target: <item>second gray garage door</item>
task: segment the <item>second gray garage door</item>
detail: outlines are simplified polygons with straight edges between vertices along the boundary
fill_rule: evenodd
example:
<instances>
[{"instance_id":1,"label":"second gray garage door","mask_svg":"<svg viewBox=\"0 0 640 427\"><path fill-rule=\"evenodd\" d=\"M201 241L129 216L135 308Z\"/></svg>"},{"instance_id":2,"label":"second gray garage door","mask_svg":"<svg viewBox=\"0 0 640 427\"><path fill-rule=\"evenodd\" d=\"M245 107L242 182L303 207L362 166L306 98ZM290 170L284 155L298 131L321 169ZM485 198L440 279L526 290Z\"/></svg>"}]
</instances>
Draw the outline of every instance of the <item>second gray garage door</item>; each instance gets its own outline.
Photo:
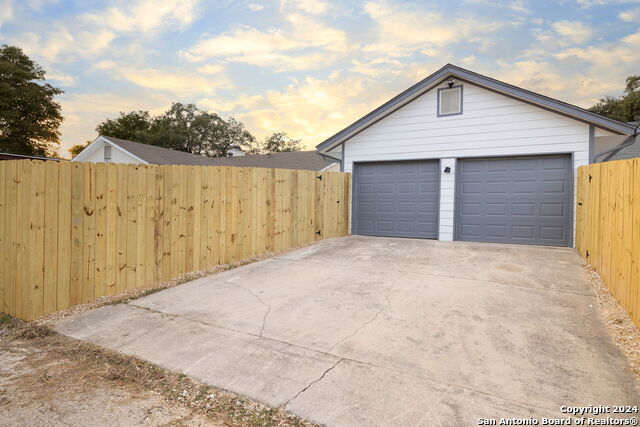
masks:
<instances>
[{"instance_id":1,"label":"second gray garage door","mask_svg":"<svg viewBox=\"0 0 640 427\"><path fill-rule=\"evenodd\" d=\"M573 193L572 161L570 155L558 155L554 156L522 157L459 160L457 168L457 195L456 240L507 243L565 246L570 246L572 237Z\"/></svg>"},{"instance_id":2,"label":"second gray garage door","mask_svg":"<svg viewBox=\"0 0 640 427\"><path fill-rule=\"evenodd\" d=\"M438 238L439 161L400 161L391 162L358 163L354 165L353 177L354 181L353 229L353 234L405 237Z\"/></svg>"}]
</instances>

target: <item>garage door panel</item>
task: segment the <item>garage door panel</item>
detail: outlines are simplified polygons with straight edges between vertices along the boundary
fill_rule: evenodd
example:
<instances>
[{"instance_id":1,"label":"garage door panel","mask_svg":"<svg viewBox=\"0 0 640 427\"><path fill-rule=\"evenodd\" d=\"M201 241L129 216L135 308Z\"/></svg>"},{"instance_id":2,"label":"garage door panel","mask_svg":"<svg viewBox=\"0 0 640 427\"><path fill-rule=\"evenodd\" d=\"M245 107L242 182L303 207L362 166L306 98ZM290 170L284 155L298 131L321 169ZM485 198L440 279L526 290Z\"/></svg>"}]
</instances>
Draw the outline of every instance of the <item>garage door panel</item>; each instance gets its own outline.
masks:
<instances>
[{"instance_id":1,"label":"garage door panel","mask_svg":"<svg viewBox=\"0 0 640 427\"><path fill-rule=\"evenodd\" d=\"M573 189L571 156L567 155L550 156L460 160L458 165L456 232L456 238L461 240L568 246L571 240L572 229Z\"/></svg>"},{"instance_id":2,"label":"garage door panel","mask_svg":"<svg viewBox=\"0 0 640 427\"><path fill-rule=\"evenodd\" d=\"M401 162L357 163L354 168L355 189L354 193L356 206L354 218L354 234L408 237L437 238L439 179L439 161L405 161Z\"/></svg>"}]
</instances>

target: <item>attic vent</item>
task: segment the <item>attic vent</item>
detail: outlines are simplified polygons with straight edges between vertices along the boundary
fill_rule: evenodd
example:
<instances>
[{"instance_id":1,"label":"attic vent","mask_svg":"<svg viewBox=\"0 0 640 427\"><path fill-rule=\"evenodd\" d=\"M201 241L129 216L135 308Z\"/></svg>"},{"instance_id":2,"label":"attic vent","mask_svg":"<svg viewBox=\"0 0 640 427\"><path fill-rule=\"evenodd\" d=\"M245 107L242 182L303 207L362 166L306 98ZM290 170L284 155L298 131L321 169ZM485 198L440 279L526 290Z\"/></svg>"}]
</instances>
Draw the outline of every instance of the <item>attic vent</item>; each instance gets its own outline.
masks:
<instances>
[{"instance_id":1,"label":"attic vent","mask_svg":"<svg viewBox=\"0 0 640 427\"><path fill-rule=\"evenodd\" d=\"M442 88L438 89L438 116L445 116L462 114L462 85L446 88Z\"/></svg>"},{"instance_id":2,"label":"attic vent","mask_svg":"<svg viewBox=\"0 0 640 427\"><path fill-rule=\"evenodd\" d=\"M109 162L111 161L111 156L112 146L109 144L105 144L104 149L104 162L108 163Z\"/></svg>"}]
</instances>

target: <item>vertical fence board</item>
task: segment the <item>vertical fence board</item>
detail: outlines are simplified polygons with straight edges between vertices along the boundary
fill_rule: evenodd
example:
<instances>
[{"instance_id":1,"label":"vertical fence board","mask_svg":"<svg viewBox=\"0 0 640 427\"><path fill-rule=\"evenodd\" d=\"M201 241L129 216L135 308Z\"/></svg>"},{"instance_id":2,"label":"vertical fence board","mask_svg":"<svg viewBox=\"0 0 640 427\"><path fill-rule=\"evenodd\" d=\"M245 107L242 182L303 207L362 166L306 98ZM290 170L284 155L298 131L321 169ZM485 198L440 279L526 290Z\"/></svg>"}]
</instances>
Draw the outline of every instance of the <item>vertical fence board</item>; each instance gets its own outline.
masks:
<instances>
[{"instance_id":1,"label":"vertical fence board","mask_svg":"<svg viewBox=\"0 0 640 427\"><path fill-rule=\"evenodd\" d=\"M107 210L106 206L107 198L107 164L98 162L95 166L95 265L95 278L94 293L96 298L102 296L107 295L106 276L106 220Z\"/></svg>"},{"instance_id":2,"label":"vertical fence board","mask_svg":"<svg viewBox=\"0 0 640 427\"><path fill-rule=\"evenodd\" d=\"M153 228L154 250L154 268L153 279L155 282L159 281L163 281L162 274L163 250L163 246L164 242L163 238L164 220L164 205L165 207L164 196L165 192L163 168L158 167L150 169L153 171L155 184L155 197L154 220Z\"/></svg>"},{"instance_id":3,"label":"vertical fence board","mask_svg":"<svg viewBox=\"0 0 640 427\"><path fill-rule=\"evenodd\" d=\"M69 297L70 305L80 304L81 300L82 271L83 235L83 220L84 216L83 197L83 165L79 163L72 164L71 177L71 199L72 204L71 209L71 241L70 282Z\"/></svg>"},{"instance_id":4,"label":"vertical fence board","mask_svg":"<svg viewBox=\"0 0 640 427\"><path fill-rule=\"evenodd\" d=\"M58 242L58 227L60 222L58 217L59 179L59 171L58 164L53 162L45 162L45 198L43 214L44 216L44 266L44 277L43 286L44 300L43 313L50 313L56 311L57 305L57 288L56 290L58 262L57 264ZM2 222L0 219L0 227Z\"/></svg>"},{"instance_id":5,"label":"vertical fence board","mask_svg":"<svg viewBox=\"0 0 640 427\"><path fill-rule=\"evenodd\" d=\"M209 179L208 192L210 215L208 222L209 235L207 237L207 252L208 268L212 267L221 263L224 241L222 238L222 228L224 224L224 215L223 190L222 186L224 182L220 167L209 167Z\"/></svg>"},{"instance_id":6,"label":"vertical fence board","mask_svg":"<svg viewBox=\"0 0 640 427\"><path fill-rule=\"evenodd\" d=\"M105 266L105 295L113 295L116 293L118 264L117 260L118 252L117 243L118 215L118 169L116 164L108 164L106 169L107 179L106 177L107 188L106 186L105 203Z\"/></svg>"},{"instance_id":7,"label":"vertical fence board","mask_svg":"<svg viewBox=\"0 0 640 427\"><path fill-rule=\"evenodd\" d=\"M84 304L95 299L95 217L95 164L87 163L83 163L83 178L84 182L83 191L83 209L84 213L83 226L83 238L84 244L83 248L82 271L82 287L81 300Z\"/></svg>"},{"instance_id":8,"label":"vertical fence board","mask_svg":"<svg viewBox=\"0 0 640 427\"><path fill-rule=\"evenodd\" d=\"M18 193L18 221L19 234L18 236L19 248L16 266L18 275L20 304L17 308L17 316L23 318L28 318L30 315L30 309L29 305L30 299L30 289L31 285L30 276L29 241L30 233L30 211L31 189L31 162L26 162L21 165Z\"/></svg>"},{"instance_id":9,"label":"vertical fence board","mask_svg":"<svg viewBox=\"0 0 640 427\"><path fill-rule=\"evenodd\" d=\"M30 278L31 284L30 295L31 299L30 304L30 318L36 318L43 315L44 311L44 222L45 192L45 177L44 162L40 161L36 161L32 163L31 180L31 197L30 214L29 235L30 239L28 244L30 265Z\"/></svg>"},{"instance_id":10,"label":"vertical fence board","mask_svg":"<svg viewBox=\"0 0 640 427\"><path fill-rule=\"evenodd\" d=\"M120 293L127 289L127 282L128 270L127 266L128 258L127 250L128 236L127 231L129 210L128 205L129 194L128 193L129 170L131 167L120 163L117 167L117 183L118 187L117 202L117 229L116 233L117 257L116 284L116 293Z\"/></svg>"},{"instance_id":11,"label":"vertical fence board","mask_svg":"<svg viewBox=\"0 0 640 427\"><path fill-rule=\"evenodd\" d=\"M5 296L2 311L11 315L15 315L15 290L16 270L15 266L16 246L16 224L15 226L17 200L16 199L16 189L15 178L16 162L3 162L5 178L4 182L6 202L4 206L6 210L4 217L5 224L3 229L5 233L5 249L2 253L0 261L5 274L5 282L4 286Z\"/></svg>"},{"instance_id":12,"label":"vertical fence board","mask_svg":"<svg viewBox=\"0 0 640 427\"><path fill-rule=\"evenodd\" d=\"M173 215L173 197L172 193L173 181L172 175L174 169L170 166L162 166L164 178L163 187L163 225L162 246L162 281L167 281L171 279L172 275L171 269L172 269L171 253L172 249L172 238L173 234L171 229L172 227Z\"/></svg>"},{"instance_id":13,"label":"vertical fence board","mask_svg":"<svg viewBox=\"0 0 640 427\"><path fill-rule=\"evenodd\" d=\"M57 266L56 310L61 310L70 306L70 280L71 256L72 240L71 236L72 218L72 196L71 192L72 184L72 165L67 163L61 163L57 165L58 171L58 185L57 214L58 218L57 247L57 255L55 258Z\"/></svg>"},{"instance_id":14,"label":"vertical fence board","mask_svg":"<svg viewBox=\"0 0 640 427\"><path fill-rule=\"evenodd\" d=\"M146 167L145 172L146 187L145 200L144 231L145 235L144 240L144 252L145 256L144 265L145 276L144 283L156 283L158 280L156 270L156 243L155 239L156 217L156 201L158 197L156 186L156 170L152 167Z\"/></svg>"},{"instance_id":15,"label":"vertical fence board","mask_svg":"<svg viewBox=\"0 0 640 427\"><path fill-rule=\"evenodd\" d=\"M137 184L136 203L136 214L135 218L136 228L136 257L135 280L135 287L140 287L144 285L145 281L146 267L145 269L146 258L145 249L146 251L145 241L146 201L146 182L146 166L140 164L136 171Z\"/></svg>"},{"instance_id":16,"label":"vertical fence board","mask_svg":"<svg viewBox=\"0 0 640 427\"><path fill-rule=\"evenodd\" d=\"M631 199L632 233L632 252L631 263L630 282L632 285L632 302L636 308L634 312L634 320L637 325L640 320L640 293L637 288L640 287L640 159L633 159L634 170L633 179L633 191Z\"/></svg>"},{"instance_id":17,"label":"vertical fence board","mask_svg":"<svg viewBox=\"0 0 640 427\"><path fill-rule=\"evenodd\" d=\"M137 251L137 227L136 223L137 217L137 187L138 183L137 176L138 165L127 168L127 185L126 189L127 193L127 228L126 233L127 237L126 256L126 286L128 290L136 287L136 265L137 261L136 257Z\"/></svg>"},{"instance_id":18,"label":"vertical fence board","mask_svg":"<svg viewBox=\"0 0 640 427\"><path fill-rule=\"evenodd\" d=\"M0 311L5 312L8 305L5 302L5 296L8 279L7 281L8 271L5 265L5 254L9 251L7 239L7 234L5 230L6 217L8 209L7 210L6 186L6 172L7 166L6 162L0 162Z\"/></svg>"}]
</instances>

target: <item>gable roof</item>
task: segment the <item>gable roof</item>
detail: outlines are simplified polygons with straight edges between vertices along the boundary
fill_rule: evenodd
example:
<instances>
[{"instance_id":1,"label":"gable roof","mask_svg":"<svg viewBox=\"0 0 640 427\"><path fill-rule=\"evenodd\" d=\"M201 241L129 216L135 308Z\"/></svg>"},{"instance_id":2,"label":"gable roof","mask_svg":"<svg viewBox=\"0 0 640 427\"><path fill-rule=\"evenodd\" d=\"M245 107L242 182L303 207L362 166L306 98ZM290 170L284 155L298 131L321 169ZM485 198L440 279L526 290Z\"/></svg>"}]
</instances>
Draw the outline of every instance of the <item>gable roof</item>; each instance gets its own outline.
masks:
<instances>
[{"instance_id":1,"label":"gable roof","mask_svg":"<svg viewBox=\"0 0 640 427\"><path fill-rule=\"evenodd\" d=\"M451 64L447 64L437 71L409 88L353 123L316 146L317 151L328 150L345 141L384 117L390 114L419 96L451 77L483 87L487 89L578 120L595 125L603 129L619 134L626 134L630 135L636 133L636 127L630 124L611 119L570 104L514 86Z\"/></svg>"},{"instance_id":2,"label":"gable roof","mask_svg":"<svg viewBox=\"0 0 640 427\"><path fill-rule=\"evenodd\" d=\"M122 148L128 152L150 164L163 164L186 165L210 165L211 158L186 152L131 141L112 137L103 136L104 139Z\"/></svg>"},{"instance_id":3,"label":"gable roof","mask_svg":"<svg viewBox=\"0 0 640 427\"><path fill-rule=\"evenodd\" d=\"M273 168L288 169L311 170L319 171L328 167L337 162L337 160L321 154L314 150L309 151L280 152L258 155L247 155L234 157L218 158L210 158L212 164L223 166L233 166L250 167Z\"/></svg>"},{"instance_id":4,"label":"gable roof","mask_svg":"<svg viewBox=\"0 0 640 427\"><path fill-rule=\"evenodd\" d=\"M233 157L208 157L131 141L107 136L99 136L72 160L75 161L82 161L105 142L125 152L145 164L221 166L255 167L288 169L321 170L337 162L334 158L320 154L316 151L281 152L262 155L248 155Z\"/></svg>"}]
</instances>

